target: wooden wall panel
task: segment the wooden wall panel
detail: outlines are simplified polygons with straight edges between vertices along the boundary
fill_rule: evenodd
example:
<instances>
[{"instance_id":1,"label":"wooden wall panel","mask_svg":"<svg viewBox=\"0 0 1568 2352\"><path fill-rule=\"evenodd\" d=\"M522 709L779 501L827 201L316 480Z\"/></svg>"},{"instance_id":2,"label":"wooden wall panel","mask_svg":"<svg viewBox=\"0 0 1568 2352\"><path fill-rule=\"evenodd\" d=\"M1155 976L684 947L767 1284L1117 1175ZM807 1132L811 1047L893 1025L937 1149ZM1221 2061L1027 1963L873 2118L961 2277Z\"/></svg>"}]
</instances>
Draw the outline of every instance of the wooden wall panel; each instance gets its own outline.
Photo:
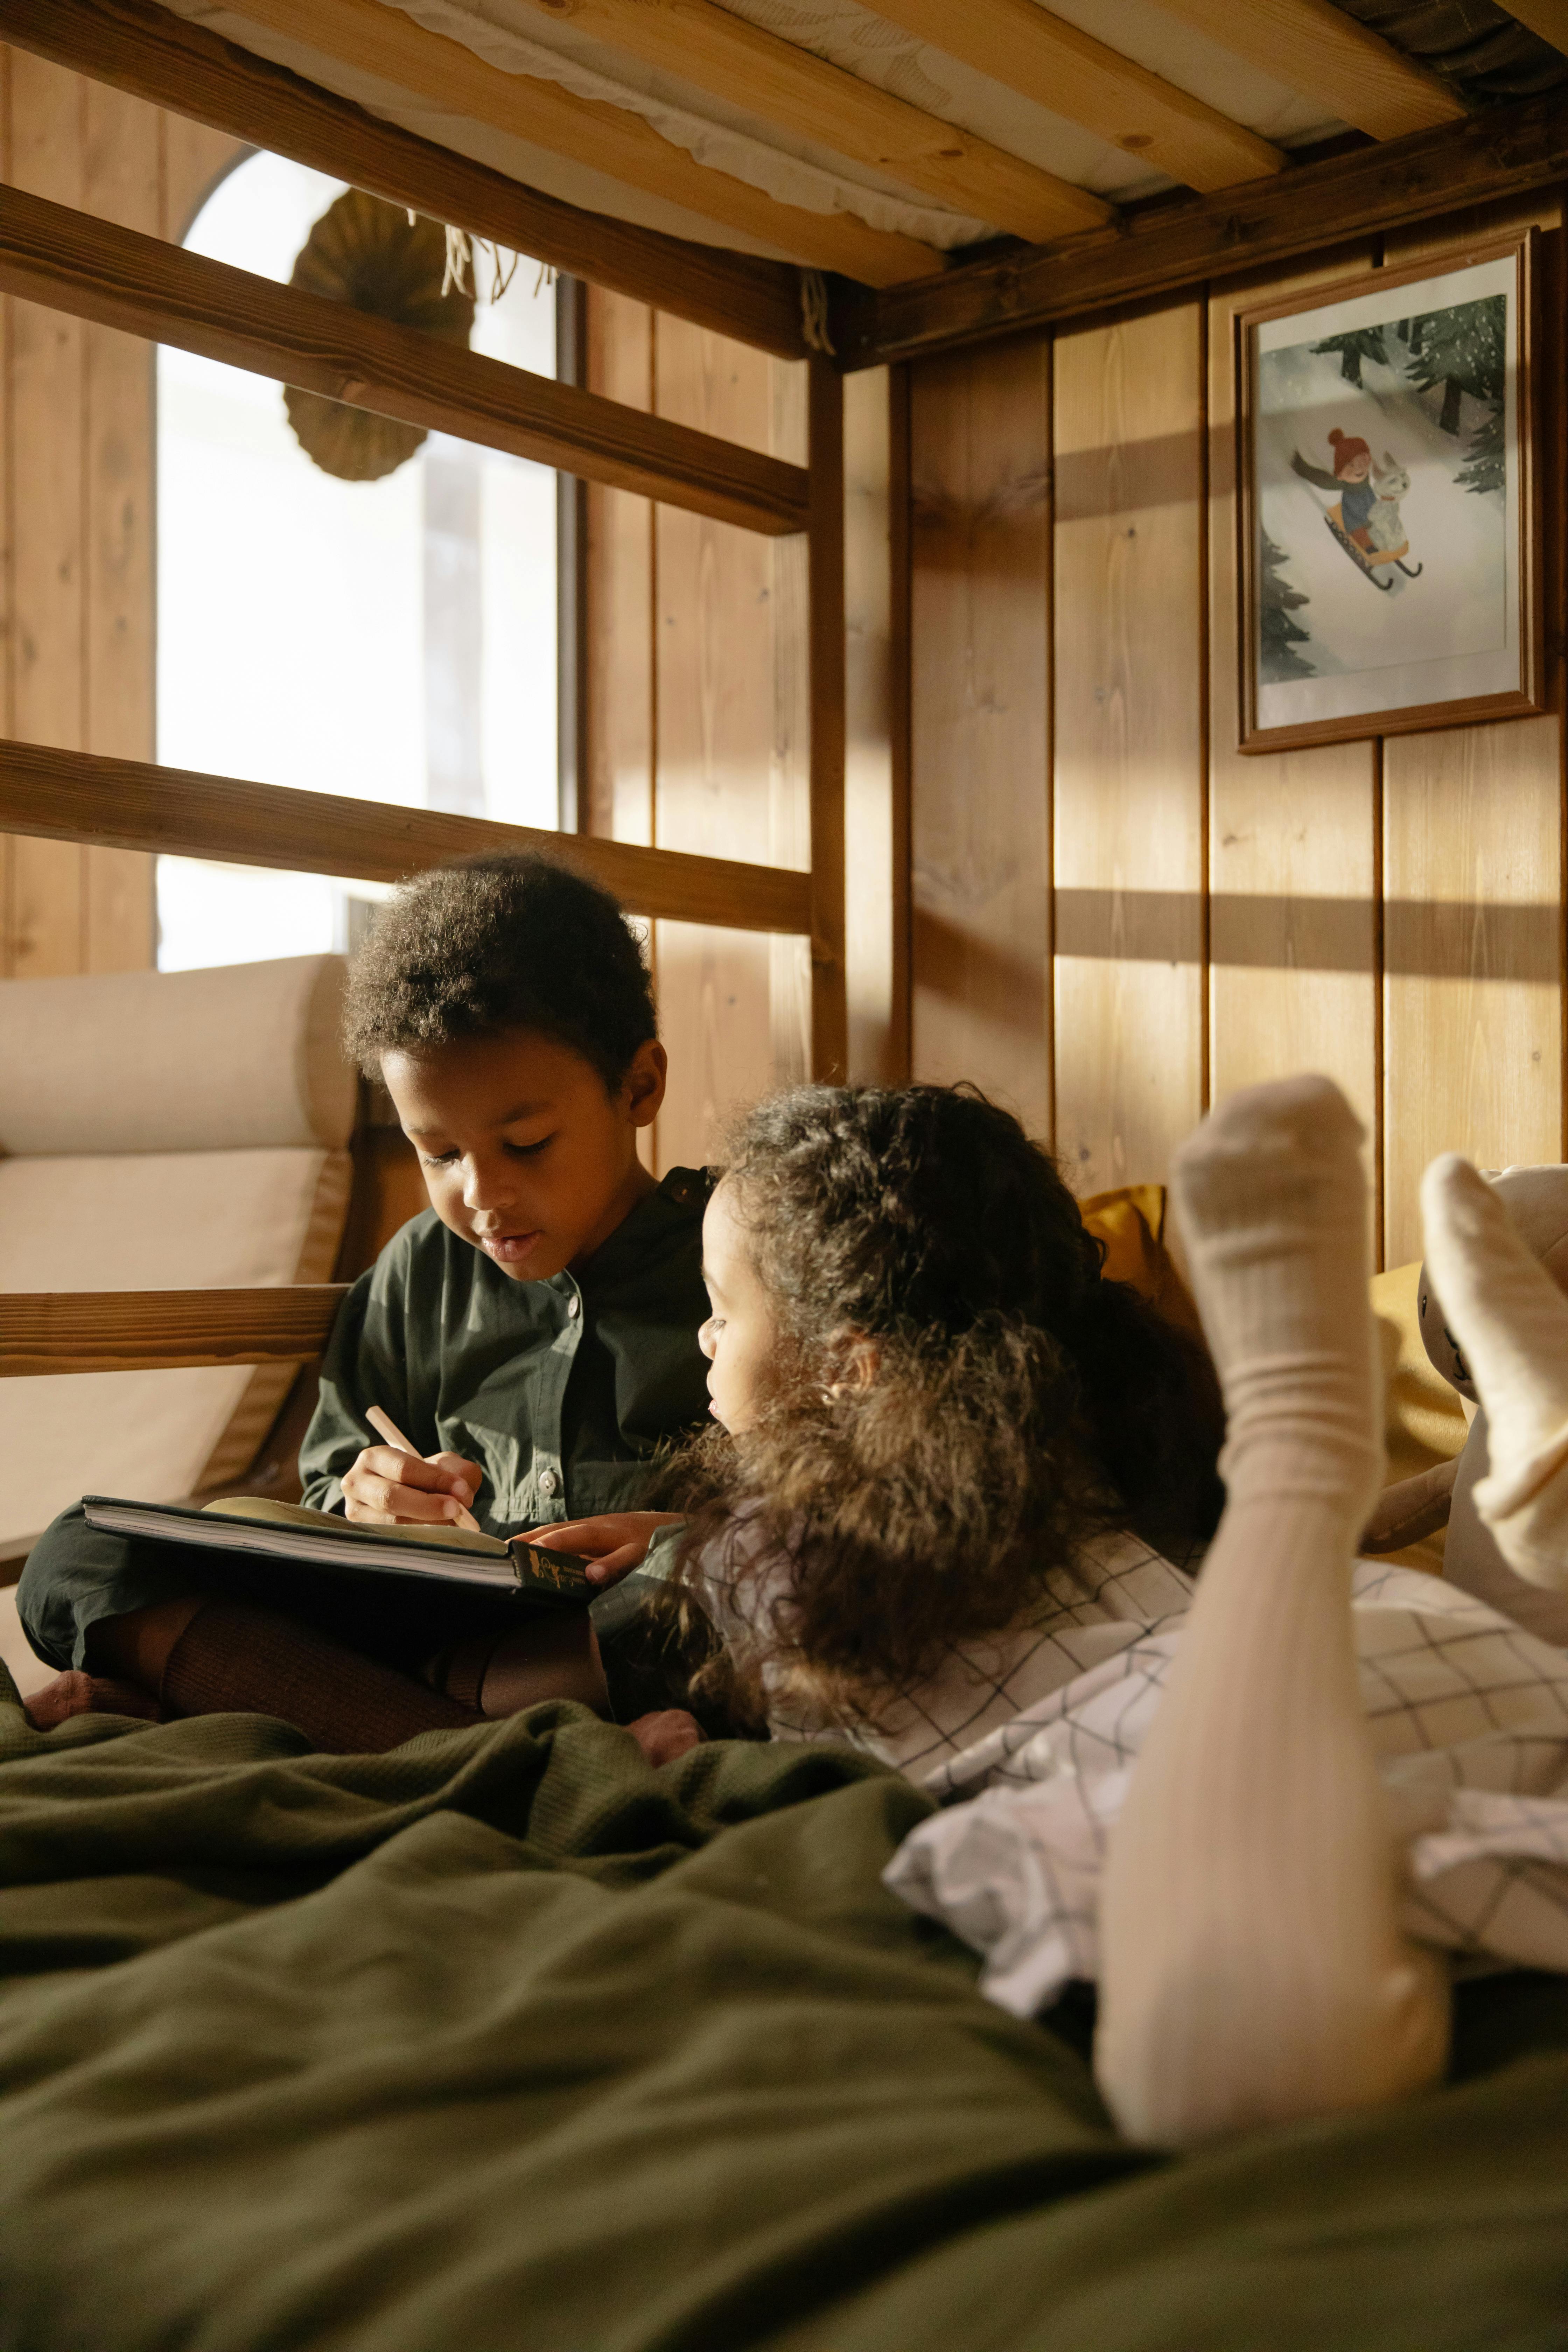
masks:
<instances>
[{"instance_id":1,"label":"wooden wall panel","mask_svg":"<svg viewBox=\"0 0 1568 2352\"><path fill-rule=\"evenodd\" d=\"M11 624L15 644L10 722L17 736L64 749L83 749L84 656L86 328L79 321L29 303L10 302L8 363L12 483ZM85 856L77 845L17 838L12 849L8 971L17 977L44 977L85 969ZM85 90L80 79L19 51L12 58L10 166L13 184L73 207L84 203Z\"/></svg>"},{"instance_id":2,"label":"wooden wall panel","mask_svg":"<svg viewBox=\"0 0 1568 2352\"><path fill-rule=\"evenodd\" d=\"M614 493L592 492L589 509L589 656L586 826L612 836L803 867L810 861L805 542L773 541ZM809 962L806 942L660 922L650 942L672 1083L649 1151L656 1169L711 1160L730 1114L747 1098L806 1074L809 1034ZM594 289L589 299L589 383L594 389L797 462L805 461L805 371Z\"/></svg>"},{"instance_id":3,"label":"wooden wall panel","mask_svg":"<svg viewBox=\"0 0 1568 2352\"><path fill-rule=\"evenodd\" d=\"M1018 1113L1034 1134L1052 1134L1049 719L1050 640L1050 354L1038 338L980 353L948 356L913 370L910 389L910 627L911 1062L915 1077L942 1083L968 1077Z\"/></svg>"},{"instance_id":4,"label":"wooden wall panel","mask_svg":"<svg viewBox=\"0 0 1568 2352\"><path fill-rule=\"evenodd\" d=\"M899 1084L910 1071L909 991L908 530L908 370L881 368L853 374L845 382L846 760L847 971L850 1078L860 1083Z\"/></svg>"},{"instance_id":5,"label":"wooden wall panel","mask_svg":"<svg viewBox=\"0 0 1568 2352\"><path fill-rule=\"evenodd\" d=\"M5 301L0 374L6 510L5 727L23 739L147 760L153 752L155 520L153 352L146 342L23 302ZM243 150L237 142L20 52L0 51L0 174L13 184L147 233L182 237L201 199ZM142 856L16 838L0 850L0 977L145 968L154 957L153 861Z\"/></svg>"},{"instance_id":6,"label":"wooden wall panel","mask_svg":"<svg viewBox=\"0 0 1568 2352\"><path fill-rule=\"evenodd\" d=\"M1562 917L1555 887L1561 852L1559 720L1547 718L1389 739L1384 748L1386 1010L1384 1030L1385 1180L1388 1263L1396 1265L1421 1255L1418 1186L1424 1167L1438 1152L1456 1149L1485 1168L1562 1159Z\"/></svg>"},{"instance_id":7,"label":"wooden wall panel","mask_svg":"<svg viewBox=\"0 0 1568 2352\"><path fill-rule=\"evenodd\" d=\"M590 484L587 488L587 698L595 719L588 729L584 822L587 832L645 845L653 843L655 714L653 657L654 536L652 503L629 493ZM601 289L593 289L588 308L588 384L605 396L645 411L652 406L654 373L653 314L647 306Z\"/></svg>"},{"instance_id":8,"label":"wooden wall panel","mask_svg":"<svg viewBox=\"0 0 1568 2352\"><path fill-rule=\"evenodd\" d=\"M1055 835L1058 943L1056 987L1057 1146L1080 1191L1164 1177L1170 1151L1204 1107L1204 632L1202 606L1205 367L1203 306L1190 303L1058 338L1055 357L1056 606Z\"/></svg>"},{"instance_id":9,"label":"wooden wall panel","mask_svg":"<svg viewBox=\"0 0 1568 2352\"><path fill-rule=\"evenodd\" d=\"M804 548L665 508L655 510L657 762L656 840L660 846L795 865L806 863ZM658 924L657 950L661 1011L672 1053L672 1082L658 1138L661 1164L700 1164L716 1155L725 1118L734 1104L805 1075L806 1050L789 985L790 967L803 961L798 948L761 936ZM804 373L692 325L660 315L655 325L657 406L660 415L781 456L804 456Z\"/></svg>"},{"instance_id":10,"label":"wooden wall panel","mask_svg":"<svg viewBox=\"0 0 1568 2352\"><path fill-rule=\"evenodd\" d=\"M1285 292L1280 280L1233 286L1210 300L1209 320L1210 1041L1210 1099L1291 1069L1321 1071L1338 1082L1368 1129L1370 1171L1377 1161L1380 1106L1378 1097L1377 750L1372 742L1327 745L1289 754L1239 754L1239 625L1235 467L1236 311ZM1370 266L1371 249L1292 278L1290 288ZM1371 1207L1374 1264L1380 1242L1380 1210L1374 1183Z\"/></svg>"},{"instance_id":11,"label":"wooden wall panel","mask_svg":"<svg viewBox=\"0 0 1568 2352\"><path fill-rule=\"evenodd\" d=\"M1563 1157L1563 719L1555 717L1388 739L1384 748L1385 1224L1390 1265L1420 1255L1418 1179L1433 1154L1452 1148L1487 1167ZM1549 633L1560 637L1562 614L1561 425L1564 356L1562 331L1562 206L1553 200L1534 207L1488 208L1385 245L1388 264L1452 248L1458 240L1505 233L1533 221L1542 231L1548 298L1540 362L1548 472ZM1556 649L1556 702L1562 711L1561 643Z\"/></svg>"}]
</instances>

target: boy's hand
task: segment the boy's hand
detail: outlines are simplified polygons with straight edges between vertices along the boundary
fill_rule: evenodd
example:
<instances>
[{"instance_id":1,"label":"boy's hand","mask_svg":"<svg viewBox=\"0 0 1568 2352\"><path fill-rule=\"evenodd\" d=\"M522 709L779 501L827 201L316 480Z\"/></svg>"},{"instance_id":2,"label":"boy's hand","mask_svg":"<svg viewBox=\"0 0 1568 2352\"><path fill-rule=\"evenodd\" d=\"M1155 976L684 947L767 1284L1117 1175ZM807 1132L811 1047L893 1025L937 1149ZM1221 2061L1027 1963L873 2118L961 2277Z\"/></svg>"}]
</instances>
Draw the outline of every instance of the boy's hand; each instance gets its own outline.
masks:
<instances>
[{"instance_id":1,"label":"boy's hand","mask_svg":"<svg viewBox=\"0 0 1568 2352\"><path fill-rule=\"evenodd\" d=\"M484 1474L478 1465L448 1452L424 1458L383 1444L363 1449L342 1480L346 1517L358 1522L454 1524L477 1494Z\"/></svg>"},{"instance_id":2,"label":"boy's hand","mask_svg":"<svg viewBox=\"0 0 1568 2352\"><path fill-rule=\"evenodd\" d=\"M603 1586L614 1582L641 1563L656 1533L663 1527L680 1523L681 1514L649 1512L632 1512L604 1515L535 1529L526 1537L513 1539L585 1559L590 1581Z\"/></svg>"}]
</instances>

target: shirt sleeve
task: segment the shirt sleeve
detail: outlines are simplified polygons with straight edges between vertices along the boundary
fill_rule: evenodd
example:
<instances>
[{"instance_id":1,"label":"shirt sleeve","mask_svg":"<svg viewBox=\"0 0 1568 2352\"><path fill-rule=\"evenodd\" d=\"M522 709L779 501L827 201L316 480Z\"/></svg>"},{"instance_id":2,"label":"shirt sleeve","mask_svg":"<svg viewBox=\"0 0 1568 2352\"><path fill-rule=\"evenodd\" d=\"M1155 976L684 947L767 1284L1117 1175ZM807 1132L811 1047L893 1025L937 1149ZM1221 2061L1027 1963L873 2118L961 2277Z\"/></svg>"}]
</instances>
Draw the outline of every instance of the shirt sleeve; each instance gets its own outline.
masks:
<instances>
[{"instance_id":1,"label":"shirt sleeve","mask_svg":"<svg viewBox=\"0 0 1568 2352\"><path fill-rule=\"evenodd\" d=\"M422 1438L408 1423L408 1375L405 1344L410 1266L407 1228L386 1245L374 1266L355 1282L340 1309L322 1363L316 1407L300 1449L300 1465L303 1503L318 1509L342 1511L342 1480L362 1450L378 1441L365 1415L370 1404L381 1405L417 1445Z\"/></svg>"}]
</instances>

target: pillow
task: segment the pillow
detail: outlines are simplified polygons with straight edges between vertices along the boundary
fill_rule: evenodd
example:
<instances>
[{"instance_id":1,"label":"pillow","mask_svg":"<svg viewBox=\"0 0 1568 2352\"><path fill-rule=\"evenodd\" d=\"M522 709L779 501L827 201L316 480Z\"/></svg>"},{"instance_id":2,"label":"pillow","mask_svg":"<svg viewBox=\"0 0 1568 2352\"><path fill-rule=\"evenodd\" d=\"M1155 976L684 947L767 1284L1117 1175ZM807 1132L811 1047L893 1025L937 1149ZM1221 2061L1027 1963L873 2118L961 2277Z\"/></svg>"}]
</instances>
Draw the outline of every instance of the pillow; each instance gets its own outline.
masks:
<instances>
[{"instance_id":1,"label":"pillow","mask_svg":"<svg viewBox=\"0 0 1568 2352\"><path fill-rule=\"evenodd\" d=\"M1386 1384L1385 1427L1388 1484L1411 1476L1462 1452L1469 1424L1462 1400L1429 1362L1420 1334L1417 1309L1418 1262L1373 1276L1369 1289L1378 1325ZM1196 1307L1165 1242L1166 1188L1144 1183L1087 1197L1079 1204L1085 1226L1106 1245L1105 1275L1128 1284L1169 1319L1201 1334ZM1400 1564L1442 1572L1445 1533L1441 1531L1384 1559Z\"/></svg>"},{"instance_id":2,"label":"pillow","mask_svg":"<svg viewBox=\"0 0 1568 2352\"><path fill-rule=\"evenodd\" d=\"M1104 1275L1110 1279L1126 1283L1167 1319L1201 1336L1201 1327L1194 1300L1163 1240L1168 1196L1163 1184L1142 1184L1119 1188L1085 1198L1079 1204L1085 1227L1105 1245Z\"/></svg>"}]
</instances>

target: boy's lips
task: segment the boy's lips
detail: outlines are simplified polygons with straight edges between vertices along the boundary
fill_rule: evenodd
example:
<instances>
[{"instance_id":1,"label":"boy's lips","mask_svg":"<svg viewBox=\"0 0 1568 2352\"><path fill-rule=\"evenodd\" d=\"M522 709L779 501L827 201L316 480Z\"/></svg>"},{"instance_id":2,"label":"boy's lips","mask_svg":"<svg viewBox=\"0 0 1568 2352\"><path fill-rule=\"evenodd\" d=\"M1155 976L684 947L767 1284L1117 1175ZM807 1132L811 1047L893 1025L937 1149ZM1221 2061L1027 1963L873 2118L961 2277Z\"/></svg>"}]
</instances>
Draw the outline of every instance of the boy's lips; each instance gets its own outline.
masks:
<instances>
[{"instance_id":1,"label":"boy's lips","mask_svg":"<svg viewBox=\"0 0 1568 2352\"><path fill-rule=\"evenodd\" d=\"M507 1264L519 1262L531 1254L542 1236L541 1231L536 1230L513 1234L477 1235L480 1248L499 1263Z\"/></svg>"}]
</instances>

